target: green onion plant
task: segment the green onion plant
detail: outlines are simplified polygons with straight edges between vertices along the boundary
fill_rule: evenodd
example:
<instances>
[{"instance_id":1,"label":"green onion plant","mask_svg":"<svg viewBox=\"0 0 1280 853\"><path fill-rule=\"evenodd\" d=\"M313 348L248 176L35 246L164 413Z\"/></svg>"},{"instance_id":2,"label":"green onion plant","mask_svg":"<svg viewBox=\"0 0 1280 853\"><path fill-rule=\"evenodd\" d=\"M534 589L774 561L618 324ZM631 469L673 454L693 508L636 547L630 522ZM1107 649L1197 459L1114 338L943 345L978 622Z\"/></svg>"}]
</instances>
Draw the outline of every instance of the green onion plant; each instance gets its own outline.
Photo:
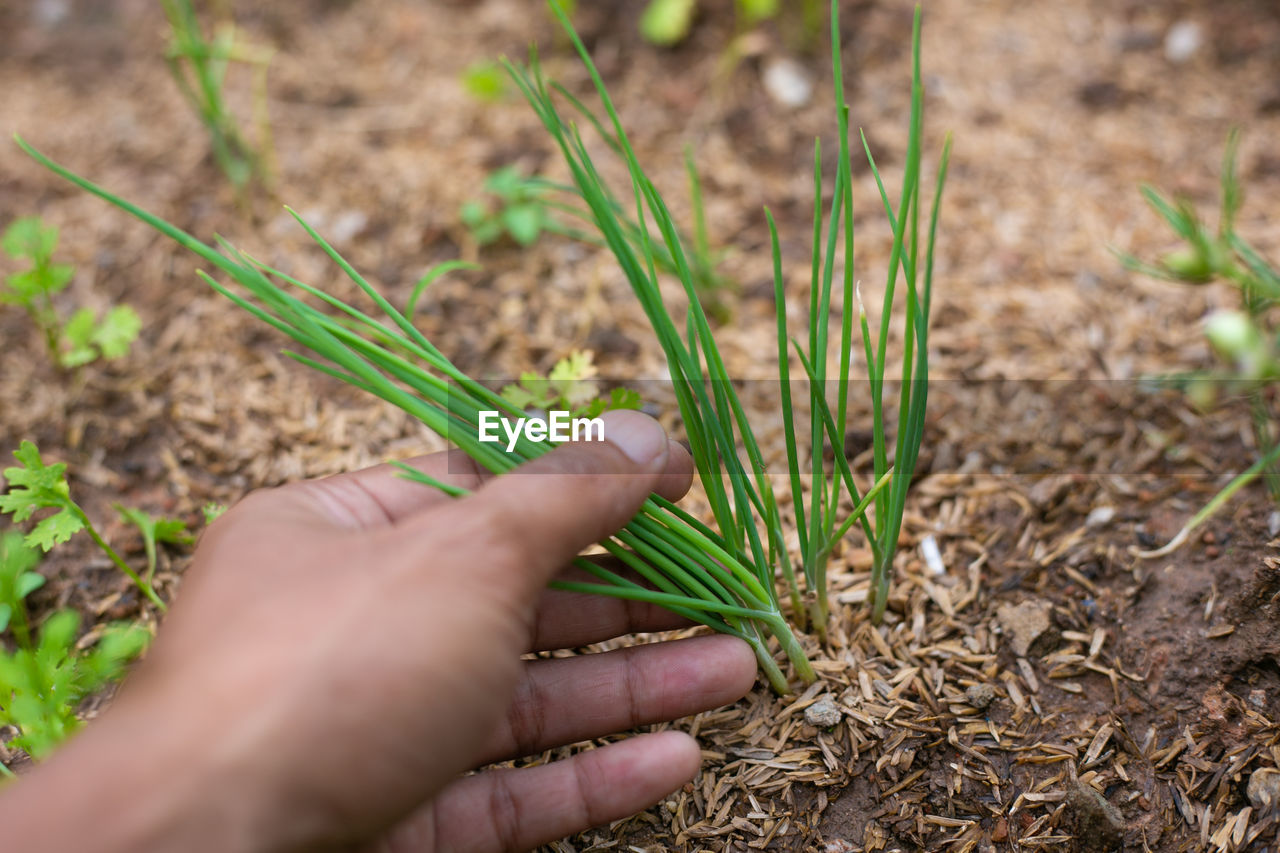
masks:
<instances>
[{"instance_id":1,"label":"green onion plant","mask_svg":"<svg viewBox=\"0 0 1280 853\"><path fill-rule=\"evenodd\" d=\"M255 178L266 184L270 181L271 128L267 110L266 74L272 51L237 40L234 27L228 24L219 28L213 38L206 37L191 0L160 0L170 26L170 44L165 55L172 76L182 95L207 129L215 162L239 193ZM256 144L250 141L226 103L224 85L229 62L247 63L254 71L254 120L258 138Z\"/></svg>"},{"instance_id":2,"label":"green onion plant","mask_svg":"<svg viewBox=\"0 0 1280 853\"><path fill-rule=\"evenodd\" d=\"M797 621L824 633L827 619L826 568L833 552L857 525L876 554L871 596L873 617L882 618L907 490L923 433L927 370L927 338L938 200L946 171L947 149L943 150L934 204L924 235L919 221L923 107L917 13L913 35L913 79L910 136L900 199L894 207L871 161L895 238L876 338L855 294L848 108L843 103L836 1L831 8L841 158L829 211L822 211L823 178L815 150L815 219L808 330L803 342L789 334L778 234L770 213L765 212L773 243L780 388L787 433L787 471L795 517L785 517L763 454L696 293L688 250L657 187L645 174L599 75L559 4L551 4L590 73L609 125L610 148L622 155L630 175L629 199L624 207L607 188L576 124L566 119L560 104L588 117L590 128L605 129L575 97L545 80L535 51L527 64L505 66L560 150L600 240L614 253L666 356L672 387L714 523L709 524L656 494L649 497L633 521L601 545L635 573L625 577L584 558L575 562L592 580L555 582L559 588L653 603L751 644L768 683L780 693L789 687L771 644L775 642L805 683L816 678L801 642L784 616L777 579L780 575ZM220 241L213 247L58 165L19 140L26 152L62 177L120 207L192 251L235 282L231 286L201 272L205 282L247 311L290 337L308 352L289 351L290 357L401 407L453 443L490 472L503 473L551 449L520 435L511 453L477 438L481 411L523 415L509 400L463 373L315 230L294 213L302 228L377 307L377 315L349 305ZM858 313L875 419L874 478L861 489L842 451L852 368L854 307ZM891 315L899 301L905 304L904 362L892 466L888 422L883 401ZM811 453L801 457L798 414L792 411L792 351L807 380ZM686 296L677 311L661 295L659 258L666 256ZM832 354L833 295L839 249L843 252L838 350ZM404 475L457 497L463 491L404 466ZM798 571L787 546L787 525L794 524L799 537ZM832 378L838 393L833 409L825 391ZM825 451L835 451L832 468L824 466ZM833 378L827 363L834 357L838 364Z\"/></svg>"}]
</instances>

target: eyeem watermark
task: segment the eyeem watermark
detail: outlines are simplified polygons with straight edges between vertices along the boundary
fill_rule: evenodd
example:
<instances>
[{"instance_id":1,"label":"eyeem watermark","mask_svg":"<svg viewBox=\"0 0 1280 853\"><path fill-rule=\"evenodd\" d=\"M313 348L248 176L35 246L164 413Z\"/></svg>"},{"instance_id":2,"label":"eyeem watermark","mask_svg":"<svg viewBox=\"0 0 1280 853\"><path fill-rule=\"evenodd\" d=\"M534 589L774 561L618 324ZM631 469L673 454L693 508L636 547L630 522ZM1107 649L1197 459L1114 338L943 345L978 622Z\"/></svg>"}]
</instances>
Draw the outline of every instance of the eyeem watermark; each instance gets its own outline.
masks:
<instances>
[{"instance_id":1,"label":"eyeem watermark","mask_svg":"<svg viewBox=\"0 0 1280 853\"><path fill-rule=\"evenodd\" d=\"M512 419L503 417L498 411L483 411L479 412L478 429L478 440L485 443L502 443L505 437L507 453L512 453L521 435L532 442L604 441L604 421L600 418L573 418L570 412L553 410L547 413L547 419L532 417Z\"/></svg>"}]
</instances>

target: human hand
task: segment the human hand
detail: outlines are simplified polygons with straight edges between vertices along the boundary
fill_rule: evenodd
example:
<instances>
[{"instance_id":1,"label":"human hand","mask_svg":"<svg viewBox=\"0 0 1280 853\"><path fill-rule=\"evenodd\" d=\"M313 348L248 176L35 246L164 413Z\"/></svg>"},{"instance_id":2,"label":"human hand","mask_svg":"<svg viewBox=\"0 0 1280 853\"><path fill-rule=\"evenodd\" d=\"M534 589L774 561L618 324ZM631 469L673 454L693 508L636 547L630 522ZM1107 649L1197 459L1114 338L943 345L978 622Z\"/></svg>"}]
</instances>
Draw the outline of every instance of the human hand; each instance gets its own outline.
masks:
<instances>
[{"instance_id":1,"label":"human hand","mask_svg":"<svg viewBox=\"0 0 1280 853\"><path fill-rule=\"evenodd\" d=\"M83 845L89 837L95 850L286 850L376 844L383 850L519 850L639 811L695 775L699 761L697 745L688 735L670 732L640 736L542 767L458 775L487 763L715 707L744 695L754 680L755 659L744 642L720 635L565 659L520 661L525 651L581 646L626 633L679 626L677 617L648 605L546 590L544 585L583 548L625 525L652 490L676 500L689 487L691 460L652 420L631 411L607 415L606 442L567 445L499 479L477 473L461 455L439 454L414 463L432 475L477 491L457 501L395 476L388 466L251 494L209 529L154 649L101 720L0 798L0 819L39 850ZM57 802L56 822L41 825L38 815Z\"/></svg>"}]
</instances>

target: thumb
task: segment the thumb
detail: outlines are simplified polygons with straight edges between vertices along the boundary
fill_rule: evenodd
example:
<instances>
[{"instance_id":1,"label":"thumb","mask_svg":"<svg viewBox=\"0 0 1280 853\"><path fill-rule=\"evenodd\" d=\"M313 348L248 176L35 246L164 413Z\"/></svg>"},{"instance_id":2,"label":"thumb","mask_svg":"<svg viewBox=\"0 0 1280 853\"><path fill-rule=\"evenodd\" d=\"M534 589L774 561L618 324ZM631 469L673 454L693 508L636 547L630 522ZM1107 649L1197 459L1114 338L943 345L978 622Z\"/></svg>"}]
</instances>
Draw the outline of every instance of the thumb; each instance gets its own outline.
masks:
<instances>
[{"instance_id":1,"label":"thumb","mask_svg":"<svg viewBox=\"0 0 1280 853\"><path fill-rule=\"evenodd\" d=\"M471 495L450 505L450 509L482 522L487 540L502 553L515 555L520 585L527 583L530 591L539 589L586 546L614 534L635 515L648 495L660 486L673 451L664 429L653 419L635 410L616 410L602 415L604 440L567 443L488 482Z\"/></svg>"}]
</instances>

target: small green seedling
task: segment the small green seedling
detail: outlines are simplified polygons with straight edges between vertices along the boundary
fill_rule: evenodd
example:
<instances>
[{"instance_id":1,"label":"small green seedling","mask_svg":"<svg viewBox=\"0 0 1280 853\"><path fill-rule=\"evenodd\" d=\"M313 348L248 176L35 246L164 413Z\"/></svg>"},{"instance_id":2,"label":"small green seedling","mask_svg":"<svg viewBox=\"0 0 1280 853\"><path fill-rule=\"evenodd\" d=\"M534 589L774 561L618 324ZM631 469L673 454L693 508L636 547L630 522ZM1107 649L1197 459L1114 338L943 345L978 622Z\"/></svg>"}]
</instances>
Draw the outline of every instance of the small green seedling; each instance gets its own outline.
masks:
<instances>
[{"instance_id":1,"label":"small green seedling","mask_svg":"<svg viewBox=\"0 0 1280 853\"><path fill-rule=\"evenodd\" d=\"M1216 230L1207 225L1187 199L1169 200L1151 185L1140 188L1144 197L1184 244L1151 265L1128 253L1117 253L1128 268L1153 277L1196 286L1225 281L1239 291L1241 306L1239 310L1219 310L1206 319L1205 337L1227 366L1223 369L1194 372L1164 378L1162 383L1183 387L1199 408L1209 409L1221 388L1244 394L1250 406L1259 461L1229 483L1163 548L1138 553L1146 557L1163 556L1180 546L1194 530L1243 487L1261 475L1273 500L1280 503L1280 443L1268 400L1280 381L1280 328L1273 309L1280 304L1280 272L1236 231L1235 223L1244 198L1236 171L1238 132L1230 132L1222 164L1220 209Z\"/></svg>"},{"instance_id":2,"label":"small green seedling","mask_svg":"<svg viewBox=\"0 0 1280 853\"><path fill-rule=\"evenodd\" d=\"M613 388L607 396L601 396L599 385L592 379L598 374L590 351L574 350L565 358L557 362L546 377L530 372L522 374L518 383L505 386L501 392L502 397L520 410L567 411L575 417L594 418L606 411L618 409L640 409L642 400L636 391L624 388Z\"/></svg>"},{"instance_id":3,"label":"small green seedling","mask_svg":"<svg viewBox=\"0 0 1280 853\"><path fill-rule=\"evenodd\" d=\"M504 69L496 62L490 60L473 63L463 72L462 81L464 90L479 101L498 102L503 100L511 94L511 87Z\"/></svg>"},{"instance_id":4,"label":"small green seedling","mask_svg":"<svg viewBox=\"0 0 1280 853\"><path fill-rule=\"evenodd\" d=\"M141 626L117 624L108 626L90 650L78 649L79 614L71 610L56 611L37 628L32 627L24 598L44 584L44 577L33 571L40 559L38 552L27 545L21 532L10 530L0 536L0 624L0 633L7 627L15 645L13 652L0 648L0 725L12 727L18 731L5 745L20 748L36 760L44 758L81 725L75 714L82 699L121 677L127 664L146 649L152 634ZM0 763L0 771L12 777L13 773Z\"/></svg>"},{"instance_id":5,"label":"small green seedling","mask_svg":"<svg viewBox=\"0 0 1280 853\"><path fill-rule=\"evenodd\" d=\"M85 531L113 563L163 612L166 608L149 581L138 575L102 537L83 510L70 496L65 463L45 465L35 444L25 440L14 454L20 466L5 469L3 474L9 485L9 491L0 497L0 513L12 514L14 521L23 522L31 518L37 511L51 509L56 511L42 519L26 535L26 543L47 552L57 544L65 542L78 532Z\"/></svg>"},{"instance_id":6,"label":"small green seedling","mask_svg":"<svg viewBox=\"0 0 1280 853\"><path fill-rule=\"evenodd\" d=\"M158 543L188 546L194 544L195 538L188 530L186 523L179 519L153 516L141 509L129 508L117 503L112 505L122 519L137 528L142 536L147 565L143 578L148 585L152 583L157 566Z\"/></svg>"},{"instance_id":7,"label":"small green seedling","mask_svg":"<svg viewBox=\"0 0 1280 853\"><path fill-rule=\"evenodd\" d=\"M36 217L25 217L12 222L0 240L0 247L13 259L27 262L30 267L6 277L4 285L0 290L0 302L17 305L25 309L43 336L51 361L63 368L76 368L101 358L109 360L120 358L128 353L141 328L141 320L133 309L127 306L115 306L99 319L90 308L80 308L66 322L62 320L52 299L70 283L74 273L73 265L53 263L53 255L58 243L58 229Z\"/></svg>"},{"instance_id":8,"label":"small green seedling","mask_svg":"<svg viewBox=\"0 0 1280 853\"><path fill-rule=\"evenodd\" d=\"M212 39L206 37L191 0L161 0L170 28L170 44L165 56L172 76L182 95L199 117L207 131L215 161L239 194L256 178L267 186L271 177L271 130L267 107L267 71L272 55L271 50L245 43L237 38L234 26L229 23L220 26ZM254 72L254 123L256 127L256 141L251 143L227 105L224 90L226 74L231 61L248 65Z\"/></svg>"},{"instance_id":9,"label":"small green seedling","mask_svg":"<svg viewBox=\"0 0 1280 853\"><path fill-rule=\"evenodd\" d=\"M507 166L493 172L485 181L484 188L495 200L470 200L461 208L461 218L475 240L480 246L491 245L507 235L521 247L533 244L544 230L553 230L544 187L541 182L524 176L516 166Z\"/></svg>"},{"instance_id":10,"label":"small green seedling","mask_svg":"<svg viewBox=\"0 0 1280 853\"><path fill-rule=\"evenodd\" d=\"M211 501L203 506L201 510L206 526L210 525L228 511L228 507L224 504Z\"/></svg>"}]
</instances>

